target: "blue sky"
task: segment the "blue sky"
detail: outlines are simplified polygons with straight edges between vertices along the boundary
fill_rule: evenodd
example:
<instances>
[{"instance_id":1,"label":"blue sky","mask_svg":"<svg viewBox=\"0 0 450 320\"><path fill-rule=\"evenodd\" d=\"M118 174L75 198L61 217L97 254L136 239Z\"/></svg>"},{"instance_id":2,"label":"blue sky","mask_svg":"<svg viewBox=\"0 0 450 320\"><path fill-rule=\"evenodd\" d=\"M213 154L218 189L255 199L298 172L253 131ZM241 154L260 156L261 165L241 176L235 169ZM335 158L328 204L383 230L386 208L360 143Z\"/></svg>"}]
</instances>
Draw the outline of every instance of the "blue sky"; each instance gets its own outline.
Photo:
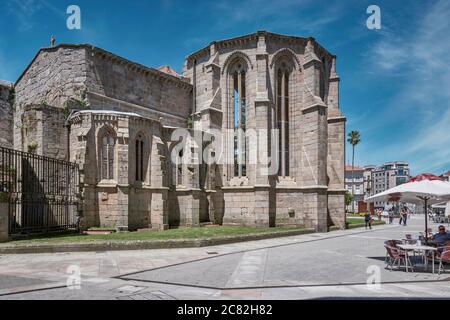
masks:
<instances>
[{"instance_id":1,"label":"blue sky","mask_svg":"<svg viewBox=\"0 0 450 320\"><path fill-rule=\"evenodd\" d=\"M95 0L0 0L0 79L15 81L40 47L48 46L51 33L55 35L57 43L89 43L148 66L170 65L180 73L184 57L214 40L228 38L262 30L300 36L313 36L327 49L338 56L337 69L341 79L341 108L348 119L347 130L360 130L363 142L356 148L357 165L380 164L387 161L408 160L414 173L424 172L441 173L450 169L450 0L395 0L385 1L345 0L336 1L298 0L215 0L211 1L159 0L148 1L140 0L117 1ZM81 7L82 30L68 30L66 26L66 8L73 3ZM366 27L367 7L375 3L381 8L382 30L370 30ZM347 163L352 154L347 148Z\"/></svg>"}]
</instances>

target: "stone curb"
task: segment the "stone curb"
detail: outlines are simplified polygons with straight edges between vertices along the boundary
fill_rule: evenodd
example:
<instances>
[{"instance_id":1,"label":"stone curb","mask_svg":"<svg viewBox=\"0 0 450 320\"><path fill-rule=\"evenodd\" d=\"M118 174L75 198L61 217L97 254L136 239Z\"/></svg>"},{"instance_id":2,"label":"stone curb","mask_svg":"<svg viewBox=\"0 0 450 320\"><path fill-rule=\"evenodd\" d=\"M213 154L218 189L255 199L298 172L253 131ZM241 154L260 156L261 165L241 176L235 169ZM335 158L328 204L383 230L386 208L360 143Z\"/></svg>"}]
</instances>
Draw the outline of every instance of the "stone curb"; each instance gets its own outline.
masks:
<instances>
[{"instance_id":1,"label":"stone curb","mask_svg":"<svg viewBox=\"0 0 450 320\"><path fill-rule=\"evenodd\" d=\"M362 224L352 224L348 225L347 229L353 229L358 228L365 227L365 223L360 223ZM376 222L371 225L373 226L379 226L387 224L385 222L383 223L384 222L380 223Z\"/></svg>"},{"instance_id":2,"label":"stone curb","mask_svg":"<svg viewBox=\"0 0 450 320\"><path fill-rule=\"evenodd\" d=\"M57 244L44 244L16 245L0 245L0 254L17 254L50 253L73 252L117 251L128 250L163 249L203 247L226 244L242 242L293 236L315 233L315 229L304 229L302 230L277 232L265 234L255 234L235 236L229 236L213 238L195 239L155 240L145 240L125 241L121 240L111 241L102 241L79 243Z\"/></svg>"}]
</instances>

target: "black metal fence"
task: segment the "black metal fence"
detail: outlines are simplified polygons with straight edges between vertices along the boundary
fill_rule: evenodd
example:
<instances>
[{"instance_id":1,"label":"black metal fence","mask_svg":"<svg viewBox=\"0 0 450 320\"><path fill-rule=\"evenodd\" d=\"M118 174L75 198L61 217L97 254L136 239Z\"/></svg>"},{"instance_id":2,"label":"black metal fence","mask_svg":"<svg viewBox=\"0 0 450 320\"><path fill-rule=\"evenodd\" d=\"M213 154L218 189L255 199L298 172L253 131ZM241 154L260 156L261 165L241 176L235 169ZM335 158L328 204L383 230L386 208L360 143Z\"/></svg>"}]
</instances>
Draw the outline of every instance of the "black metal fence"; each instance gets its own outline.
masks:
<instances>
[{"instance_id":1,"label":"black metal fence","mask_svg":"<svg viewBox=\"0 0 450 320\"><path fill-rule=\"evenodd\" d=\"M69 229L78 227L78 212L79 172L77 164L1 147L0 148L0 201L8 202L9 218L9 233L13 235L18 234L41 233Z\"/></svg>"}]
</instances>

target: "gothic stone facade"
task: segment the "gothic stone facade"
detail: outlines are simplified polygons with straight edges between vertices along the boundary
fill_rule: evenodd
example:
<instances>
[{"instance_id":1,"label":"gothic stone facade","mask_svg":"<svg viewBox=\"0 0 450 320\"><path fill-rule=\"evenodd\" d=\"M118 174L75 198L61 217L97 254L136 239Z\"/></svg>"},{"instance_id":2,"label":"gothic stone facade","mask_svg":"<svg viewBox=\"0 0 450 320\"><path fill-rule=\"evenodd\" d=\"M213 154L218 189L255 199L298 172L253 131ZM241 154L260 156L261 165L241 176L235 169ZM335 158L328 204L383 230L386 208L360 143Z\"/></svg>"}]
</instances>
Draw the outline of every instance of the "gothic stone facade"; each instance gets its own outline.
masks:
<instances>
[{"instance_id":1,"label":"gothic stone facade","mask_svg":"<svg viewBox=\"0 0 450 320\"><path fill-rule=\"evenodd\" d=\"M131 230L142 228L165 229L178 226L198 226L205 223L258 226L304 226L325 232L330 224L345 227L344 193L345 118L339 110L339 78L336 72L336 59L312 38L284 36L262 31L249 35L213 43L185 58L183 76L143 66L90 45L60 45L40 50L15 84L14 126L8 121L8 127L13 129L13 148L76 162L80 165L83 189L83 227L108 226ZM223 135L219 154L230 156L231 162L200 163L205 145L194 137L199 136L210 140L218 130ZM252 142L247 138L229 139L226 132L235 130L259 132L256 143L263 146L254 156L256 160L251 162ZM183 144L172 137L177 128L189 128ZM279 163L277 171L265 175L271 161ZM184 160L179 163L171 160L174 153ZM208 152L213 158L218 151L212 148ZM272 129L278 129L278 137L271 134Z\"/></svg>"}]
</instances>

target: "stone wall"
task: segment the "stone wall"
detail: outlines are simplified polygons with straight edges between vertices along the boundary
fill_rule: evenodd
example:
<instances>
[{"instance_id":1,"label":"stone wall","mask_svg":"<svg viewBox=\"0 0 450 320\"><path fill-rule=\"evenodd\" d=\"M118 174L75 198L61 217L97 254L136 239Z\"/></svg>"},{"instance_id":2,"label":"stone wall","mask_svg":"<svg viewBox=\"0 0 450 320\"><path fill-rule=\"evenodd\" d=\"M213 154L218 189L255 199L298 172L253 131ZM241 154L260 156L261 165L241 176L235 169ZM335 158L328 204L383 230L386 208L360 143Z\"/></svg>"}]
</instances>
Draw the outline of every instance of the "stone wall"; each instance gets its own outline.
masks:
<instances>
[{"instance_id":1,"label":"stone wall","mask_svg":"<svg viewBox=\"0 0 450 320\"><path fill-rule=\"evenodd\" d=\"M86 51L78 47L69 45L70 46L59 46L40 50L36 56L18 80L16 86L16 108L14 116L14 147L19 150L28 151L30 143L37 146L37 154L68 160L67 139L65 121L68 115L68 105L70 101L81 101L86 91ZM30 122L36 122L36 128L32 127Z\"/></svg>"},{"instance_id":2,"label":"stone wall","mask_svg":"<svg viewBox=\"0 0 450 320\"><path fill-rule=\"evenodd\" d=\"M305 220L303 202L303 194L300 190L290 189L281 189L276 191L276 225L279 226L285 225L286 226L305 226Z\"/></svg>"},{"instance_id":3,"label":"stone wall","mask_svg":"<svg viewBox=\"0 0 450 320\"><path fill-rule=\"evenodd\" d=\"M17 82L16 87L16 100L19 111L23 106L35 104L45 104L56 107L63 108L67 100L77 97L80 98L86 89L86 72L87 68L86 59L86 49L71 45L66 46L58 46L51 48L41 49Z\"/></svg>"},{"instance_id":4,"label":"stone wall","mask_svg":"<svg viewBox=\"0 0 450 320\"><path fill-rule=\"evenodd\" d=\"M278 68L283 65L289 67L289 177L272 176L264 178L258 170L264 169L264 162L258 160L257 165L247 163L247 177L234 177L233 165L220 165L221 179L217 179L216 190L223 189L212 196L214 210L223 213L223 222L271 226L276 225L306 225L326 232L328 225L328 215L332 216L332 222L339 224L345 214L338 202L342 198L335 196L328 207L328 187L334 194L341 189L340 170L344 163L344 138L340 127L336 129L328 124L329 112L331 117L342 116L339 111L337 77L335 70L335 57L329 53L312 38L290 37L262 31L246 36L215 42L189 56L185 61L184 76L190 78L194 88L195 128L207 131L214 128L230 129L234 127L233 116L234 108L229 71L234 65L242 65L245 72L247 116L246 114L246 129L269 130L277 128L276 109L276 77ZM233 154L233 144L223 142L223 154ZM257 157L262 159L268 154L258 152ZM269 156L273 153L268 144ZM332 135L329 140L329 128ZM336 173L330 178L332 171Z\"/></svg>"},{"instance_id":5,"label":"stone wall","mask_svg":"<svg viewBox=\"0 0 450 320\"><path fill-rule=\"evenodd\" d=\"M87 49L87 84L92 109L103 109L137 113L144 117L148 117L157 120L161 117L167 124L185 127L192 108L192 86L184 80L157 70L136 64L100 49Z\"/></svg>"},{"instance_id":6,"label":"stone wall","mask_svg":"<svg viewBox=\"0 0 450 320\"><path fill-rule=\"evenodd\" d=\"M65 124L66 116L65 112L60 108L44 105L28 105L22 108L20 125L14 129L20 133L21 149L26 152L37 153L37 154L62 160L68 159L68 128Z\"/></svg>"},{"instance_id":7,"label":"stone wall","mask_svg":"<svg viewBox=\"0 0 450 320\"><path fill-rule=\"evenodd\" d=\"M339 111L339 83L335 68L335 57L322 48L313 38L291 37L262 32L242 37L216 42L186 58L183 76L174 76L132 62L101 49L86 45L62 45L41 50L17 82L16 93L17 108L14 117L14 144L17 149L29 151L31 145L38 154L75 161L79 164L84 185L83 227L108 226L131 230L142 228L166 229L170 226L197 226L203 222L256 226L303 225L325 232L330 224L345 226L343 172L345 149L345 119ZM247 163L246 177L234 177L233 165L217 164L203 186L200 166L196 162L202 150L190 140L185 154L191 154L188 163L182 165L181 182L174 182L174 172L169 150L177 143L169 140L174 127L186 127L188 117L193 113L194 129L209 132L213 129L224 130L234 128L231 80L231 69L240 63L245 68L246 128L267 133L267 150L255 154L255 163ZM277 157L269 147L277 143L269 134L271 129L277 128L276 107L276 75L281 66L289 68L289 172L284 176L263 174L268 156ZM101 132L107 127L114 132L114 178L105 180L100 178ZM144 181L136 181L136 138L141 133L145 142ZM233 155L233 143L223 143L223 154ZM246 145L247 156L251 147L252 141Z\"/></svg>"},{"instance_id":8,"label":"stone wall","mask_svg":"<svg viewBox=\"0 0 450 320\"><path fill-rule=\"evenodd\" d=\"M12 108L11 103L14 97L13 85L0 81L0 146L9 148L13 147L13 112Z\"/></svg>"},{"instance_id":9,"label":"stone wall","mask_svg":"<svg viewBox=\"0 0 450 320\"><path fill-rule=\"evenodd\" d=\"M254 190L251 188L242 188L230 189L226 188L228 189L223 190L224 213L223 218L223 225L235 225L258 226L268 226L268 221L257 221L255 214L255 203Z\"/></svg>"},{"instance_id":10,"label":"stone wall","mask_svg":"<svg viewBox=\"0 0 450 320\"><path fill-rule=\"evenodd\" d=\"M153 68L148 68L129 61L97 48L86 45L67 45L63 44L50 48L41 49L16 83L16 111L14 117L14 144L16 149L27 151L28 147L27 142L23 140L25 124L23 119L28 116L24 113L32 108L62 110L60 115L53 117L44 113L42 133L53 132L62 133L65 122L71 110L92 109L120 111L137 113L142 116L161 122L166 125L183 127L187 127L187 120L192 108L192 87L185 79L166 74ZM62 157L68 154L66 149L67 143L61 143L54 139L46 144L41 137L35 136L35 144L44 146L38 150L39 154ZM40 152L46 152L48 146L51 149L48 154Z\"/></svg>"}]
</instances>

